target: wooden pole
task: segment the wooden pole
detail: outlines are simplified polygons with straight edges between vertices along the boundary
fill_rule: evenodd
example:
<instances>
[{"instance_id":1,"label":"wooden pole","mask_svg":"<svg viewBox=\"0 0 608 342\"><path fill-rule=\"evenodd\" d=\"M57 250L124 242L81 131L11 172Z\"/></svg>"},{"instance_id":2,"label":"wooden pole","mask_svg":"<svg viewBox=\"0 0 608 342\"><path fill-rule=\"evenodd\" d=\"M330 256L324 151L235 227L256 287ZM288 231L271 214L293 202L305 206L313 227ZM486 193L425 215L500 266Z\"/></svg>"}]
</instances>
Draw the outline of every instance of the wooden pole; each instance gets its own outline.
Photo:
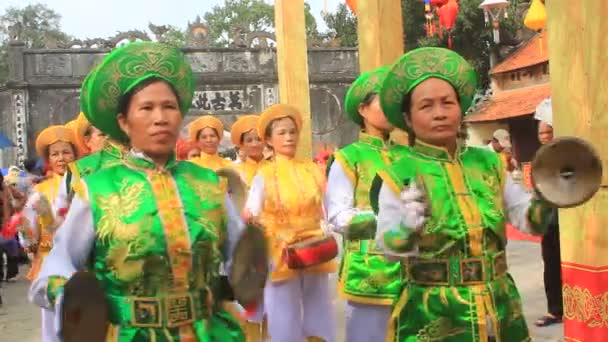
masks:
<instances>
[{"instance_id":1,"label":"wooden pole","mask_svg":"<svg viewBox=\"0 0 608 342\"><path fill-rule=\"evenodd\" d=\"M382 66L391 64L404 53L404 39L402 9L400 0L363 0L357 2L358 41L359 49L359 64L361 72L372 70ZM392 139L398 143L403 144L407 144L407 133L400 130L395 130L391 135Z\"/></svg>"},{"instance_id":2,"label":"wooden pole","mask_svg":"<svg viewBox=\"0 0 608 342\"><path fill-rule=\"evenodd\" d=\"M572 135L581 137L592 143L603 159L604 178L602 185L608 185L608 135L608 71L606 53L608 46L608 22L604 19L608 12L608 1L586 0L546 0L548 23L547 27L554 122L556 136ZM560 232L565 328L565 341L583 341L588 342L608 340L608 209L608 192L606 187L602 187L593 199L584 205L574 209L560 210ZM574 161L577 156L564 156Z\"/></svg>"},{"instance_id":3,"label":"wooden pole","mask_svg":"<svg viewBox=\"0 0 608 342\"><path fill-rule=\"evenodd\" d=\"M298 158L312 158L312 140L309 87L306 37L304 9L304 0L275 0L275 23L277 46L279 92L280 102L292 105L299 109L303 117L303 126L301 130L298 146Z\"/></svg>"},{"instance_id":4,"label":"wooden pole","mask_svg":"<svg viewBox=\"0 0 608 342\"><path fill-rule=\"evenodd\" d=\"M400 56L404 53L404 45L403 24L401 4L401 0L366 0L357 2L358 39L359 51L359 63L361 72L372 70L381 66L391 64Z\"/></svg>"}]
</instances>

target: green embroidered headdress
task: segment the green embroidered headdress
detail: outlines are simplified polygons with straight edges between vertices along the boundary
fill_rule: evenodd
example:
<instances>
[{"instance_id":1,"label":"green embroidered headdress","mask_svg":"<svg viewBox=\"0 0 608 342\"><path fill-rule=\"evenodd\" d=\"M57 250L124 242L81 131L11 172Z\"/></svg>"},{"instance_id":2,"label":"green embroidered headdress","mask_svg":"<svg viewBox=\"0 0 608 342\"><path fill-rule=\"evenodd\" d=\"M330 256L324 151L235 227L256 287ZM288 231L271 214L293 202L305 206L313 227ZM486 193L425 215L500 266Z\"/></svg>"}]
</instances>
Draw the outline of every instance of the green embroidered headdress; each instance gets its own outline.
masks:
<instances>
[{"instance_id":1,"label":"green embroidered headdress","mask_svg":"<svg viewBox=\"0 0 608 342\"><path fill-rule=\"evenodd\" d=\"M92 70L83 83L81 93L81 107L90 123L117 141L125 142L127 138L120 128L116 119L119 109L121 98L144 81L151 78L159 78L169 83L176 91L179 97L181 113L185 116L191 105L194 89L194 80L191 67L180 50L166 45L150 42L134 42L114 50L104 58L102 62Z\"/></svg>"},{"instance_id":2,"label":"green embroidered headdress","mask_svg":"<svg viewBox=\"0 0 608 342\"><path fill-rule=\"evenodd\" d=\"M363 120L358 111L359 106L369 93L379 93L382 84L388 70L388 65L374 70L362 73L359 76L352 84L348 90L345 99L345 109L348 116L351 120L359 125L363 125Z\"/></svg>"},{"instance_id":3,"label":"green embroidered headdress","mask_svg":"<svg viewBox=\"0 0 608 342\"><path fill-rule=\"evenodd\" d=\"M458 94L463 116L471 105L477 88L477 75L474 69L462 56L451 50L443 48L426 47L413 50L399 58L389 69L381 87L380 96L381 105L388 120L396 127L410 131L405 122L402 106L404 97L412 92L414 88L424 81L430 78L438 78L446 81L452 85Z\"/></svg>"}]
</instances>

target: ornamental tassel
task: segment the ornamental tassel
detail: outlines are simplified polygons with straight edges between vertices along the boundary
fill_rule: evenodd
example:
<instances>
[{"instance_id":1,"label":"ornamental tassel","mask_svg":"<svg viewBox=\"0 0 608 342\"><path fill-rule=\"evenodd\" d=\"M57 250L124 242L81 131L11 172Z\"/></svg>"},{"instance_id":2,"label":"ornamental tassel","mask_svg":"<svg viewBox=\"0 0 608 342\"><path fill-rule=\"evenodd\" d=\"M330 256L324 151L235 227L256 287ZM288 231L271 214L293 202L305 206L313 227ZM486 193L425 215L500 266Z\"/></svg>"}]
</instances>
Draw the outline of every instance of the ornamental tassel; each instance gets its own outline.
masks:
<instances>
[{"instance_id":1,"label":"ornamental tassel","mask_svg":"<svg viewBox=\"0 0 608 342\"><path fill-rule=\"evenodd\" d=\"M499 30L498 28L494 28L493 31L494 42L495 44L499 44L500 42L500 35Z\"/></svg>"},{"instance_id":2,"label":"ornamental tassel","mask_svg":"<svg viewBox=\"0 0 608 342\"><path fill-rule=\"evenodd\" d=\"M451 50L453 46L452 34L450 30L448 33L448 46Z\"/></svg>"}]
</instances>

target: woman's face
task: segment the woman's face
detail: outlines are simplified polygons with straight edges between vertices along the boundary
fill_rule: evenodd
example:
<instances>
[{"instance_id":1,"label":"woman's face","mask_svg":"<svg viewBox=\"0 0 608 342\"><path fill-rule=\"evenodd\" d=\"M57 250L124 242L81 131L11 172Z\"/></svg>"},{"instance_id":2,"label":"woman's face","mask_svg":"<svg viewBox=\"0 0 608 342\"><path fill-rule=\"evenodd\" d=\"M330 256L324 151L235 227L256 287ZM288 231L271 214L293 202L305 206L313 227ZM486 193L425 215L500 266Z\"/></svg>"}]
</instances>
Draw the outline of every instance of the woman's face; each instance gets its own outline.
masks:
<instances>
[{"instance_id":1,"label":"woman's face","mask_svg":"<svg viewBox=\"0 0 608 342\"><path fill-rule=\"evenodd\" d=\"M461 123L461 109L457 95L453 87L446 81L436 78L431 78L424 81L414 89L411 95L410 111L411 115L411 120L410 124L415 134L416 138L426 143L437 146L448 147L456 144L458 134Z\"/></svg>"},{"instance_id":2,"label":"woman's face","mask_svg":"<svg viewBox=\"0 0 608 342\"><path fill-rule=\"evenodd\" d=\"M189 150L187 154L187 158L185 159L189 160L195 158L200 157L200 153L201 153L200 149L196 148L193 148Z\"/></svg>"},{"instance_id":3,"label":"woman's face","mask_svg":"<svg viewBox=\"0 0 608 342\"><path fill-rule=\"evenodd\" d=\"M52 172L59 175L64 175L67 170L68 164L74 161L76 157L73 146L69 143L60 141L53 144L49 145L48 150L49 151L48 160L49 167Z\"/></svg>"},{"instance_id":4,"label":"woman's face","mask_svg":"<svg viewBox=\"0 0 608 342\"><path fill-rule=\"evenodd\" d=\"M258 135L256 130L252 129L242 135L243 142L241 150L240 149L239 154L242 150L246 157L249 157L255 160L259 160L263 159L264 145Z\"/></svg>"},{"instance_id":5,"label":"woman's face","mask_svg":"<svg viewBox=\"0 0 608 342\"><path fill-rule=\"evenodd\" d=\"M129 138L132 147L154 159L163 159L169 157L173 152L179 133L182 117L177 98L170 86L161 80L150 84L133 95L126 112L118 115L118 121L121 128Z\"/></svg>"},{"instance_id":6,"label":"woman's face","mask_svg":"<svg viewBox=\"0 0 608 342\"><path fill-rule=\"evenodd\" d=\"M373 100L369 104L365 105L361 104L359 107L359 113L364 119L367 125L370 125L374 128L383 132L389 132L393 128L386 118L382 109L380 105L379 97L376 95L374 95Z\"/></svg>"},{"instance_id":7,"label":"woman's face","mask_svg":"<svg viewBox=\"0 0 608 342\"><path fill-rule=\"evenodd\" d=\"M290 117L283 118L274 120L271 124L271 134L268 140L268 144L274 149L275 153L291 158L295 157L299 135L299 132L295 123Z\"/></svg>"},{"instance_id":8,"label":"woman's face","mask_svg":"<svg viewBox=\"0 0 608 342\"><path fill-rule=\"evenodd\" d=\"M85 136L85 144L90 152L91 153L95 153L101 150L105 143L106 139L106 135L96 128L92 126L90 128L90 134L87 136Z\"/></svg>"},{"instance_id":9,"label":"woman's face","mask_svg":"<svg viewBox=\"0 0 608 342\"><path fill-rule=\"evenodd\" d=\"M220 141L218 133L214 128L206 127L199 131L198 136L197 143L201 151L207 154L213 155L217 153Z\"/></svg>"}]
</instances>

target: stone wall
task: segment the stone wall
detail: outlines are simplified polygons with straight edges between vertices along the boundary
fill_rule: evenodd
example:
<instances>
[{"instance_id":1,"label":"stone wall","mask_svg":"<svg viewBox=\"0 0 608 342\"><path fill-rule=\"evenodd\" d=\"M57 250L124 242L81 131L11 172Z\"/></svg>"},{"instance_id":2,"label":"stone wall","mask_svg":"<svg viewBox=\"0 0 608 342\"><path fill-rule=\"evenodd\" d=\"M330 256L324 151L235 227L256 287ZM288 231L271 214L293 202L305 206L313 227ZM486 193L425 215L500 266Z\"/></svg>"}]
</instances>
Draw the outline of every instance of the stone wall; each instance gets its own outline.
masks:
<instances>
[{"instance_id":1,"label":"stone wall","mask_svg":"<svg viewBox=\"0 0 608 342\"><path fill-rule=\"evenodd\" d=\"M10 67L8 87L0 90L0 112L2 116L0 130L16 141L20 138L28 143L20 150L3 154L3 164L11 163L32 155L34 139L39 132L49 125L66 123L79 112L79 86L89 71L110 49L26 49L19 42L12 42L9 48ZM238 48L188 48L183 50L191 63L196 77L196 90L192 108L186 117L185 124L202 114L216 115L229 127L240 115L259 112L279 99L276 68L276 50L253 48L248 49ZM356 49L342 48L313 48L308 51L313 140L341 146L353 141L357 134L357 127L344 119L343 102L346 89L358 74L358 59ZM27 129L19 132L15 124L20 110L24 112ZM20 95L25 104L21 107L14 102Z\"/></svg>"}]
</instances>

